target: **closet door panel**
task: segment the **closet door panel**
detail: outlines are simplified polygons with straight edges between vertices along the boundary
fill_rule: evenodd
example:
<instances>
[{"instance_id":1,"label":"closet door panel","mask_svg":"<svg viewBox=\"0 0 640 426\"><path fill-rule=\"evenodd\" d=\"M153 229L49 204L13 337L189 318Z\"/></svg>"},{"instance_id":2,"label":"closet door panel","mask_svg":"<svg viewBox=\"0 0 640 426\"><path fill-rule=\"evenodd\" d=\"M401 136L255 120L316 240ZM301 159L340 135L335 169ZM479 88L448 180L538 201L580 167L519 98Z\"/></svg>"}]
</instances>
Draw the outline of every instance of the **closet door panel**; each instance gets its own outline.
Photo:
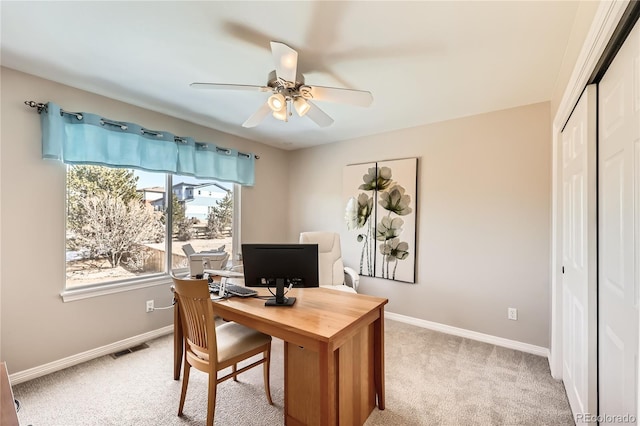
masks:
<instances>
[{"instance_id":1,"label":"closet door panel","mask_svg":"<svg viewBox=\"0 0 640 426\"><path fill-rule=\"evenodd\" d=\"M637 23L599 84L599 126L598 149L599 175L599 207L598 322L599 343L598 374L599 413L604 421L600 424L614 423L619 418L637 417L638 393L638 337L639 333L638 290L640 279L639 244L640 163L639 158L640 126L640 26Z\"/></svg>"}]
</instances>

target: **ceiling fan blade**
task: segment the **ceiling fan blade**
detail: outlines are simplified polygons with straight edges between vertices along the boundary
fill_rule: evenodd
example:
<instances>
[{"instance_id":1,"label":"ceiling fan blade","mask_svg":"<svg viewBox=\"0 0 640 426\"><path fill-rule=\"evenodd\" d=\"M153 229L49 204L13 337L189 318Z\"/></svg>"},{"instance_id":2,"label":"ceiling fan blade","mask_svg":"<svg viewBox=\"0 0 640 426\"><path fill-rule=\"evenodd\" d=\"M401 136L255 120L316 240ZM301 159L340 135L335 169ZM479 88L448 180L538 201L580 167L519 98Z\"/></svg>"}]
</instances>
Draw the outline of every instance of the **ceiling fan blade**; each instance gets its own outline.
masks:
<instances>
[{"instance_id":1,"label":"ceiling fan blade","mask_svg":"<svg viewBox=\"0 0 640 426\"><path fill-rule=\"evenodd\" d=\"M271 47L272 53L275 64L277 77L288 82L296 83L298 57L298 53L293 49L283 43L271 41Z\"/></svg>"},{"instance_id":2,"label":"ceiling fan blade","mask_svg":"<svg viewBox=\"0 0 640 426\"><path fill-rule=\"evenodd\" d=\"M350 104L356 106L367 107L371 105L373 101L372 93L365 91L317 86L310 86L310 90L313 100L318 101L325 101Z\"/></svg>"},{"instance_id":3,"label":"ceiling fan blade","mask_svg":"<svg viewBox=\"0 0 640 426\"><path fill-rule=\"evenodd\" d=\"M261 107L242 124L242 127L248 128L257 126L271 111L270 107L269 107L268 103L264 103Z\"/></svg>"},{"instance_id":4,"label":"ceiling fan blade","mask_svg":"<svg viewBox=\"0 0 640 426\"><path fill-rule=\"evenodd\" d=\"M331 125L334 121L333 119L313 103L307 100L307 102L311 107L305 115L321 127L326 127Z\"/></svg>"},{"instance_id":5,"label":"ceiling fan blade","mask_svg":"<svg viewBox=\"0 0 640 426\"><path fill-rule=\"evenodd\" d=\"M190 87L197 89L216 90L234 90L253 91L266 92L274 90L267 86L246 85L234 84L205 83L194 82L190 84Z\"/></svg>"}]
</instances>

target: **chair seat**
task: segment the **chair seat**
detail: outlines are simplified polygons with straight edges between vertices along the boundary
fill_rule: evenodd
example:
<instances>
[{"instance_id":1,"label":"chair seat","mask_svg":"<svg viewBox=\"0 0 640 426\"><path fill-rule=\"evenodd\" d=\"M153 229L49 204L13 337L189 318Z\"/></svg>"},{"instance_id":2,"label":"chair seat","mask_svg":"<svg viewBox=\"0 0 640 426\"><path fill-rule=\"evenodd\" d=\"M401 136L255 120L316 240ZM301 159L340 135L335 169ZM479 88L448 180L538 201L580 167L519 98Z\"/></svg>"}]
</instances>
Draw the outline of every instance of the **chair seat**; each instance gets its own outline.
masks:
<instances>
[{"instance_id":1,"label":"chair seat","mask_svg":"<svg viewBox=\"0 0 640 426\"><path fill-rule=\"evenodd\" d=\"M262 333L234 322L230 322L216 327L216 333L218 344L218 362L222 363L238 355L259 347L271 341L271 336Z\"/></svg>"}]
</instances>

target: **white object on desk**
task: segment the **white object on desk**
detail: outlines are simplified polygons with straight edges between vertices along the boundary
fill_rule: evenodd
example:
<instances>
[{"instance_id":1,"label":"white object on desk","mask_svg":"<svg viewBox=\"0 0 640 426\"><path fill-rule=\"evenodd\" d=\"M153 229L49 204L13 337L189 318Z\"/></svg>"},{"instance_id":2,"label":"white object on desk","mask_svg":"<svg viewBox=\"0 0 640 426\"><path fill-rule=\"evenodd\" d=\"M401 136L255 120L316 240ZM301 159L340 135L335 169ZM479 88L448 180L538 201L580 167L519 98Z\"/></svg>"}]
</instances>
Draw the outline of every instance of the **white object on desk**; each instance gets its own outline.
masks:
<instances>
[{"instance_id":1,"label":"white object on desk","mask_svg":"<svg viewBox=\"0 0 640 426\"><path fill-rule=\"evenodd\" d=\"M243 273L239 272L217 269L206 269L202 272L210 275L223 277L234 278L242 278L244 277Z\"/></svg>"},{"instance_id":2,"label":"white object on desk","mask_svg":"<svg viewBox=\"0 0 640 426\"><path fill-rule=\"evenodd\" d=\"M189 256L189 267L191 276L202 274L207 270L216 270L224 267L229 257L227 252L222 251L220 252L208 252L194 253Z\"/></svg>"}]
</instances>

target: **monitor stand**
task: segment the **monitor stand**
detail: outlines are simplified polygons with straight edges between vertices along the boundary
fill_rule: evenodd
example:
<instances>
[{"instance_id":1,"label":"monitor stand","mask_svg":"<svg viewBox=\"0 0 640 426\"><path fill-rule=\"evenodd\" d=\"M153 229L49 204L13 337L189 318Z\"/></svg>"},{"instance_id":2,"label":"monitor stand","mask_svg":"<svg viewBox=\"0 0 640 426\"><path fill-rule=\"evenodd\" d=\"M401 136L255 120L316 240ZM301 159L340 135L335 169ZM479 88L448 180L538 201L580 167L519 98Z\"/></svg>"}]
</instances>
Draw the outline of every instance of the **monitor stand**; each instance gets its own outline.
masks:
<instances>
[{"instance_id":1,"label":"monitor stand","mask_svg":"<svg viewBox=\"0 0 640 426\"><path fill-rule=\"evenodd\" d=\"M286 298L286 296L281 303L278 302L276 298L270 298L265 301L265 306L291 306L295 303L296 299L295 297L290 297Z\"/></svg>"},{"instance_id":2,"label":"monitor stand","mask_svg":"<svg viewBox=\"0 0 640 426\"><path fill-rule=\"evenodd\" d=\"M295 297L288 297L288 298L284 296L284 279L280 278L276 278L276 292L275 297L267 299L265 302L265 306L291 306L295 303L296 299Z\"/></svg>"}]
</instances>

